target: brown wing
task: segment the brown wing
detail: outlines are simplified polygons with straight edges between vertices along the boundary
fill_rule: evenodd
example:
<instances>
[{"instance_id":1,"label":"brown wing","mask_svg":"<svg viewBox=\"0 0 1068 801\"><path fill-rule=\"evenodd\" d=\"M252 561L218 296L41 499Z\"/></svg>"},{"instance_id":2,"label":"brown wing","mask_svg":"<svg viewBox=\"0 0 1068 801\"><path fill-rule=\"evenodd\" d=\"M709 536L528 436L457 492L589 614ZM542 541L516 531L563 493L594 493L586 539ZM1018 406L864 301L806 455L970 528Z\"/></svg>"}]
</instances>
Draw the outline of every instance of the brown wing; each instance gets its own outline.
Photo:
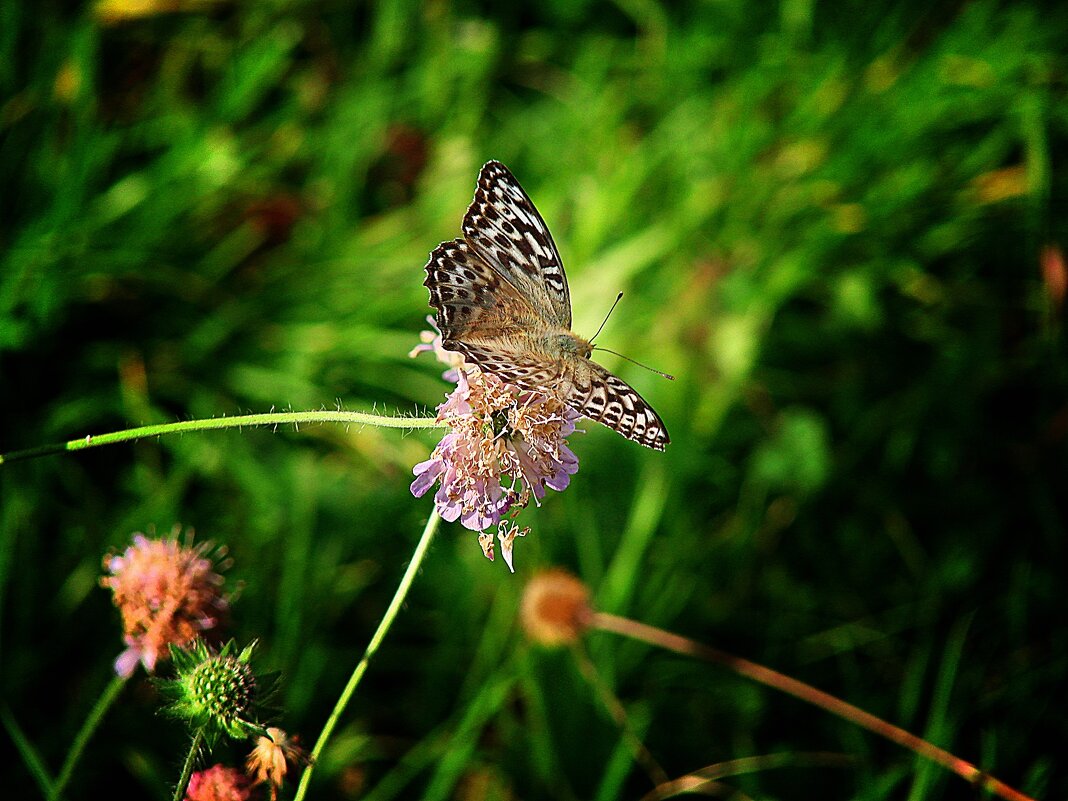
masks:
<instances>
[{"instance_id":1,"label":"brown wing","mask_svg":"<svg viewBox=\"0 0 1068 801\"><path fill-rule=\"evenodd\" d=\"M446 339L442 343L445 349L462 353L468 361L472 362L485 372L494 374L506 382L528 391L554 395L566 403L568 396L559 394L558 389L561 385L567 386L567 371L565 362L550 359L531 352L525 352L509 348L507 343L476 343Z\"/></svg>"},{"instance_id":2,"label":"brown wing","mask_svg":"<svg viewBox=\"0 0 1068 801\"><path fill-rule=\"evenodd\" d=\"M537 312L518 290L474 252L466 241L458 239L442 243L433 251L425 268L427 276L424 282L430 293L430 304L437 310L437 324L445 340L471 338L508 336L538 324Z\"/></svg>"},{"instance_id":3,"label":"brown wing","mask_svg":"<svg viewBox=\"0 0 1068 801\"><path fill-rule=\"evenodd\" d=\"M501 162L489 161L481 168L474 197L461 225L464 236L478 254L529 299L545 322L569 330L572 318L568 286L560 255L546 224L529 197L509 170Z\"/></svg>"},{"instance_id":4,"label":"brown wing","mask_svg":"<svg viewBox=\"0 0 1068 801\"><path fill-rule=\"evenodd\" d=\"M580 359L573 371L567 398L567 404L586 416L599 422L643 446L663 451L670 440L665 424L653 408L633 388L598 364L586 359Z\"/></svg>"}]
</instances>

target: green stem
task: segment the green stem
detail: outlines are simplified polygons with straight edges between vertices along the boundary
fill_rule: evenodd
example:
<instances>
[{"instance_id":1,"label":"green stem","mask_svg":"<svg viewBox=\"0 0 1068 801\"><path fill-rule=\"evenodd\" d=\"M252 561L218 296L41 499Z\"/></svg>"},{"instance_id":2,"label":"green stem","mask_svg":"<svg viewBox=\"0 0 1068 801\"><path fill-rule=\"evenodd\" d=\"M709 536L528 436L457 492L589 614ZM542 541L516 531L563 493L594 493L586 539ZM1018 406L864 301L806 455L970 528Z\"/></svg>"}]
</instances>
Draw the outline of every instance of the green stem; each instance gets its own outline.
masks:
<instances>
[{"instance_id":1,"label":"green stem","mask_svg":"<svg viewBox=\"0 0 1068 801\"><path fill-rule=\"evenodd\" d=\"M631 723L623 705L597 671L596 667L584 649L576 644L574 651L580 671L594 690L596 694L619 728L622 740L631 752L634 759L648 774L655 787L669 783L669 778L655 758L641 740Z\"/></svg>"},{"instance_id":2,"label":"green stem","mask_svg":"<svg viewBox=\"0 0 1068 801\"><path fill-rule=\"evenodd\" d=\"M6 704L0 704L0 720L10 736L30 773L37 783L42 793L46 798L50 798L52 794L53 781L49 774L44 762L15 719L11 711Z\"/></svg>"},{"instance_id":3,"label":"green stem","mask_svg":"<svg viewBox=\"0 0 1068 801\"><path fill-rule=\"evenodd\" d=\"M179 781L171 801L182 801L192 773L193 766L195 762L203 740L203 731L198 729L191 744L190 749L185 761Z\"/></svg>"},{"instance_id":4,"label":"green stem","mask_svg":"<svg viewBox=\"0 0 1068 801\"><path fill-rule=\"evenodd\" d=\"M11 462L69 451L76 451L104 445L133 441L167 434L255 426L271 426L283 424L320 423L342 423L406 429L431 428L445 428L444 424L433 418L384 416L358 412L336 411L309 411L304 412L270 413L205 419L146 426L98 435L91 435L61 443L48 444L0 455L0 465Z\"/></svg>"},{"instance_id":5,"label":"green stem","mask_svg":"<svg viewBox=\"0 0 1068 801\"><path fill-rule=\"evenodd\" d=\"M387 634L404 602L441 521L440 516L435 509L431 513L411 559L392 600L369 643L361 659L355 668L328 719L311 753L309 763L303 773L294 801L302 801L307 791L315 765L339 720L362 678L370 662Z\"/></svg>"},{"instance_id":6,"label":"green stem","mask_svg":"<svg viewBox=\"0 0 1068 801\"><path fill-rule=\"evenodd\" d=\"M73 742L50 794L51 801L59 801L89 740L110 707L118 697L126 682L126 678L115 675L90 712Z\"/></svg>"}]
</instances>

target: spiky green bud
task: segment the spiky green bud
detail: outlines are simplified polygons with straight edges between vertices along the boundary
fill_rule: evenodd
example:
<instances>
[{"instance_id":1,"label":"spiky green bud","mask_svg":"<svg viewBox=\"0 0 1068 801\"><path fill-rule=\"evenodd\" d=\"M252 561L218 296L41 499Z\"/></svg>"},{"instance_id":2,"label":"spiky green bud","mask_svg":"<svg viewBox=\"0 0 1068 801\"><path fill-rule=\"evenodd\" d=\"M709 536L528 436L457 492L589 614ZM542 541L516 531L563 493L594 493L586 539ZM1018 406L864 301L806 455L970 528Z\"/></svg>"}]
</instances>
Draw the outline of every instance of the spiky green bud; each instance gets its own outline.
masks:
<instances>
[{"instance_id":1,"label":"spiky green bud","mask_svg":"<svg viewBox=\"0 0 1068 801\"><path fill-rule=\"evenodd\" d=\"M200 731L209 750L222 735L237 739L265 733L264 727L256 721L255 708L259 699L270 688L260 685L249 663L256 643L248 646L235 655L236 647L231 640L216 654L201 640L186 649L170 648L176 672L175 679L158 682L161 689L171 702L165 711L172 716L187 721L194 732ZM272 681L261 683L268 686Z\"/></svg>"}]
</instances>

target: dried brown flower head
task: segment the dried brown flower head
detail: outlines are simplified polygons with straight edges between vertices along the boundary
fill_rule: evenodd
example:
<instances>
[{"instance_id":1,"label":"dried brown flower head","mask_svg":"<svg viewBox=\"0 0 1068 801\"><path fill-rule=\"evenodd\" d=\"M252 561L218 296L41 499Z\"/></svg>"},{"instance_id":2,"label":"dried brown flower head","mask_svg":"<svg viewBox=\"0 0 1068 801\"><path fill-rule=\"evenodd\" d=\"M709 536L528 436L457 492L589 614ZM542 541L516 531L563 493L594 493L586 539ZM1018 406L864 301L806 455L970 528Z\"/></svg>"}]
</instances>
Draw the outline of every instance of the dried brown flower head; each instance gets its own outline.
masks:
<instances>
[{"instance_id":1,"label":"dried brown flower head","mask_svg":"<svg viewBox=\"0 0 1068 801\"><path fill-rule=\"evenodd\" d=\"M529 581L524 591L520 612L522 625L528 637L535 642L547 646L557 646L575 643L589 626L592 614L587 587L576 577L561 569L551 569L537 575Z\"/></svg>"},{"instance_id":2,"label":"dried brown flower head","mask_svg":"<svg viewBox=\"0 0 1068 801\"><path fill-rule=\"evenodd\" d=\"M267 727L267 736L259 736L256 740L256 744L246 761L246 769L249 775L253 777L253 785L266 784L270 787L270 798L275 799L286 775L289 765L308 761L304 750L298 746L295 737L289 737L284 730L276 727Z\"/></svg>"}]
</instances>

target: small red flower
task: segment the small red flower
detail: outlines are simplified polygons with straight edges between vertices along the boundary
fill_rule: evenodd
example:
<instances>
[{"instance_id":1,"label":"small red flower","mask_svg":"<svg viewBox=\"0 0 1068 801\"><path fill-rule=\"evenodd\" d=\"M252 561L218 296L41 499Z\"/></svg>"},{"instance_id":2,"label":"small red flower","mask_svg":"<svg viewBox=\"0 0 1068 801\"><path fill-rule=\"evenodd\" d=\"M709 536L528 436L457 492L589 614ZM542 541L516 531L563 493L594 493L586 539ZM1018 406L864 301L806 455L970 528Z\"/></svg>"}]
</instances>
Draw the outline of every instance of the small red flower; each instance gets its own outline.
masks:
<instances>
[{"instance_id":1,"label":"small red flower","mask_svg":"<svg viewBox=\"0 0 1068 801\"><path fill-rule=\"evenodd\" d=\"M1068 293L1068 272L1063 251L1057 245L1049 245L1043 248L1040 258L1041 270L1046 292L1055 309L1059 311Z\"/></svg>"},{"instance_id":2,"label":"small red flower","mask_svg":"<svg viewBox=\"0 0 1068 801\"><path fill-rule=\"evenodd\" d=\"M247 801L252 793L248 778L237 769L217 764L209 768L192 774L185 793L185 801Z\"/></svg>"}]
</instances>

